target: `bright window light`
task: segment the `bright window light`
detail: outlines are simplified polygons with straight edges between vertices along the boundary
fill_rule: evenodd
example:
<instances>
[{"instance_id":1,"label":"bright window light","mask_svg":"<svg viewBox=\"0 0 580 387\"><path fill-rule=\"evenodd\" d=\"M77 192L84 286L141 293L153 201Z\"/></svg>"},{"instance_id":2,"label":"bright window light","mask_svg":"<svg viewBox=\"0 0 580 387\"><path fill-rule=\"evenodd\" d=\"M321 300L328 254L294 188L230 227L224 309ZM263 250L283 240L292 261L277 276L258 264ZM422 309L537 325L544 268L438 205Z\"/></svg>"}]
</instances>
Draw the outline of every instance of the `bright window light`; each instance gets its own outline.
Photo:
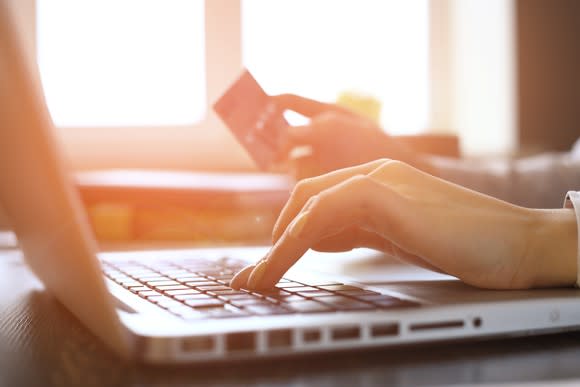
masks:
<instances>
[{"instance_id":1,"label":"bright window light","mask_svg":"<svg viewBox=\"0 0 580 387\"><path fill-rule=\"evenodd\" d=\"M56 125L63 127L147 126L192 124L203 120L206 110L204 8L203 0L54 0L37 0L37 42L39 67L49 109Z\"/></svg>"},{"instance_id":2,"label":"bright window light","mask_svg":"<svg viewBox=\"0 0 580 387\"><path fill-rule=\"evenodd\" d=\"M339 94L345 91L353 91L373 96L381 101L382 107L381 123L391 133L414 133L424 131L428 124L429 67L428 58L429 4L426 0L242 0L243 62L263 85L267 92L274 94L291 92L326 101L335 101Z\"/></svg>"}]
</instances>

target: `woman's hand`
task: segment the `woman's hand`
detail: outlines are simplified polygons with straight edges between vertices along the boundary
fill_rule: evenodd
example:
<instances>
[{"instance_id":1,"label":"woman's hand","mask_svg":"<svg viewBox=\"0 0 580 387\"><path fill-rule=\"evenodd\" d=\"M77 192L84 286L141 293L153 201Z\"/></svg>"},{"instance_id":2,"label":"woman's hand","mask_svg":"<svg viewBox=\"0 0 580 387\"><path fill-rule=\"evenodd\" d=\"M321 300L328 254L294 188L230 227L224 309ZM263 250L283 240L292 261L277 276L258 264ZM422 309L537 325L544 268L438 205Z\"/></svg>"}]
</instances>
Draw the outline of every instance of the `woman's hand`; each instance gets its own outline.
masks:
<instances>
[{"instance_id":1,"label":"woman's hand","mask_svg":"<svg viewBox=\"0 0 580 387\"><path fill-rule=\"evenodd\" d=\"M290 94L285 94L272 97L277 105L282 109L295 111L311 119L310 124L303 126L288 127L288 141L281 157L290 161L290 172L297 180L318 175L342 168L358 165L376 159L386 157L404 161L425 170L429 170L429 165L422 159L420 155L387 134L371 120L350 111L337 105L324 103ZM292 150L302 146L310 147L310 153L301 154L297 157L292 157Z\"/></svg>"},{"instance_id":2,"label":"woman's hand","mask_svg":"<svg viewBox=\"0 0 580 387\"><path fill-rule=\"evenodd\" d=\"M358 247L369 247L381 250L408 262L455 276L469 284L483 288L508 289L572 285L576 278L576 256L577 244L575 215L572 210L534 210L516 206L453 184L427 174L399 161L379 160L298 182L273 231L274 246L263 260L242 270L232 281L231 287L260 288L271 288L295 262L310 248L322 251L345 251Z\"/></svg>"}]
</instances>

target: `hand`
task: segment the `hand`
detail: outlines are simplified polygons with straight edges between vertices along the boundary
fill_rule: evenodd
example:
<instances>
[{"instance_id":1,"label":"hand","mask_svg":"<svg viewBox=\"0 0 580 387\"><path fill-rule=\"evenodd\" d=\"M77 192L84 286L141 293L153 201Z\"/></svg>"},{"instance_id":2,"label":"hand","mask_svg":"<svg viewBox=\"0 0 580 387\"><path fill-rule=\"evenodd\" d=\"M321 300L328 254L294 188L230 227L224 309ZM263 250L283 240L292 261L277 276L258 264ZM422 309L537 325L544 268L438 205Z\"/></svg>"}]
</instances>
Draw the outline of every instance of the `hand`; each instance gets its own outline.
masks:
<instances>
[{"instance_id":1,"label":"hand","mask_svg":"<svg viewBox=\"0 0 580 387\"><path fill-rule=\"evenodd\" d=\"M273 234L274 246L261 262L243 269L232 281L231 287L271 288L295 262L310 248L321 251L346 251L358 247L376 248L410 263L453 275L469 284L483 288L508 289L571 285L576 280L576 224L573 210L534 210L516 206L445 181L427 174L401 162L389 160L380 160L341 170L299 182L277 221Z\"/></svg>"},{"instance_id":2,"label":"hand","mask_svg":"<svg viewBox=\"0 0 580 387\"><path fill-rule=\"evenodd\" d=\"M295 111L311 119L310 124L303 126L288 127L288 142L280 157L290 159L290 172L297 180L318 175L342 168L360 164L384 157L405 161L422 169L429 170L427 162L422 160L421 156L396 139L389 136L371 120L350 111L337 105L324 103L290 94L286 94L272 97L277 105L282 109ZM312 153L292 158L292 150L301 146L309 146Z\"/></svg>"}]
</instances>

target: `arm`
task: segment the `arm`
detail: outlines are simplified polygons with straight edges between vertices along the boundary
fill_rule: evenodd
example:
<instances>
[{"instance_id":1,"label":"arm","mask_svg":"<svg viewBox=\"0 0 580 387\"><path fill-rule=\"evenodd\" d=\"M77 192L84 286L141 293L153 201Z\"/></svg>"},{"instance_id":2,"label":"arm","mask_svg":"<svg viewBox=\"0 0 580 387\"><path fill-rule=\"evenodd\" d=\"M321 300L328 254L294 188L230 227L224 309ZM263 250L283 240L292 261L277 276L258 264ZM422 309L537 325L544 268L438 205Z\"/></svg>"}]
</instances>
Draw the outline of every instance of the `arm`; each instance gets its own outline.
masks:
<instances>
[{"instance_id":1,"label":"arm","mask_svg":"<svg viewBox=\"0 0 580 387\"><path fill-rule=\"evenodd\" d=\"M459 160L434 157L429 158L429 163L434 168L433 172L441 178L521 206L536 208L556 208L561 206L564 195L570 190L580 190L580 160L567 153L549 154L512 161L504 160L487 161L483 160L473 161Z\"/></svg>"},{"instance_id":2,"label":"arm","mask_svg":"<svg viewBox=\"0 0 580 387\"><path fill-rule=\"evenodd\" d=\"M423 171L472 189L518 205L536 208L555 208L561 205L561 199L568 190L580 189L580 158L576 159L569 154L554 154L514 161L470 161L429 156L416 152L395 138L388 135L373 122L338 106L319 102L293 95L273 96L277 104L283 108L296 111L311 118L310 125L288 128L288 137L287 152L297 146L308 145L312 150L311 154L294 159L290 158L291 172L297 180L364 163L385 157L402 161Z\"/></svg>"},{"instance_id":3,"label":"arm","mask_svg":"<svg viewBox=\"0 0 580 387\"><path fill-rule=\"evenodd\" d=\"M416 265L450 274L473 286L495 289L522 289L542 287L570 286L577 281L576 266L578 245L575 212L571 209L539 210L520 207L442 180L398 161L378 160L373 162L337 171L300 182L280 215L273 233L274 246L262 261L243 270L232 280L232 287L266 288L273 286L294 263L310 248L321 251L347 251L357 247L372 247Z\"/></svg>"}]
</instances>

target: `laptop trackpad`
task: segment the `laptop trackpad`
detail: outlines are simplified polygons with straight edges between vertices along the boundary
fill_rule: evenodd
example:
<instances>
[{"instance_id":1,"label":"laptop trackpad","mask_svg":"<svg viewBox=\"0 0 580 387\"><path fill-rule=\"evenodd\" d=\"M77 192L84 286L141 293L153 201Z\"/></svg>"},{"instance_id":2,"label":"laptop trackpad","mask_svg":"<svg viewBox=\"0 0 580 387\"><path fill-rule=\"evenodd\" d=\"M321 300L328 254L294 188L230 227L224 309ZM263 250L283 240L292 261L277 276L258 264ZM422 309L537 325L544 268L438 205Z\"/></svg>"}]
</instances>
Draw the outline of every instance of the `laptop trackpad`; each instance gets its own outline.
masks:
<instances>
[{"instance_id":1,"label":"laptop trackpad","mask_svg":"<svg viewBox=\"0 0 580 387\"><path fill-rule=\"evenodd\" d=\"M482 303L504 301L508 301L548 299L560 298L564 297L577 298L580 296L580 289L561 289L529 290L492 290L476 288L465 284L457 279L439 280L406 280L401 281L394 279L391 281L386 281L382 283L373 283L373 287L410 296L414 298L437 304Z\"/></svg>"}]
</instances>

